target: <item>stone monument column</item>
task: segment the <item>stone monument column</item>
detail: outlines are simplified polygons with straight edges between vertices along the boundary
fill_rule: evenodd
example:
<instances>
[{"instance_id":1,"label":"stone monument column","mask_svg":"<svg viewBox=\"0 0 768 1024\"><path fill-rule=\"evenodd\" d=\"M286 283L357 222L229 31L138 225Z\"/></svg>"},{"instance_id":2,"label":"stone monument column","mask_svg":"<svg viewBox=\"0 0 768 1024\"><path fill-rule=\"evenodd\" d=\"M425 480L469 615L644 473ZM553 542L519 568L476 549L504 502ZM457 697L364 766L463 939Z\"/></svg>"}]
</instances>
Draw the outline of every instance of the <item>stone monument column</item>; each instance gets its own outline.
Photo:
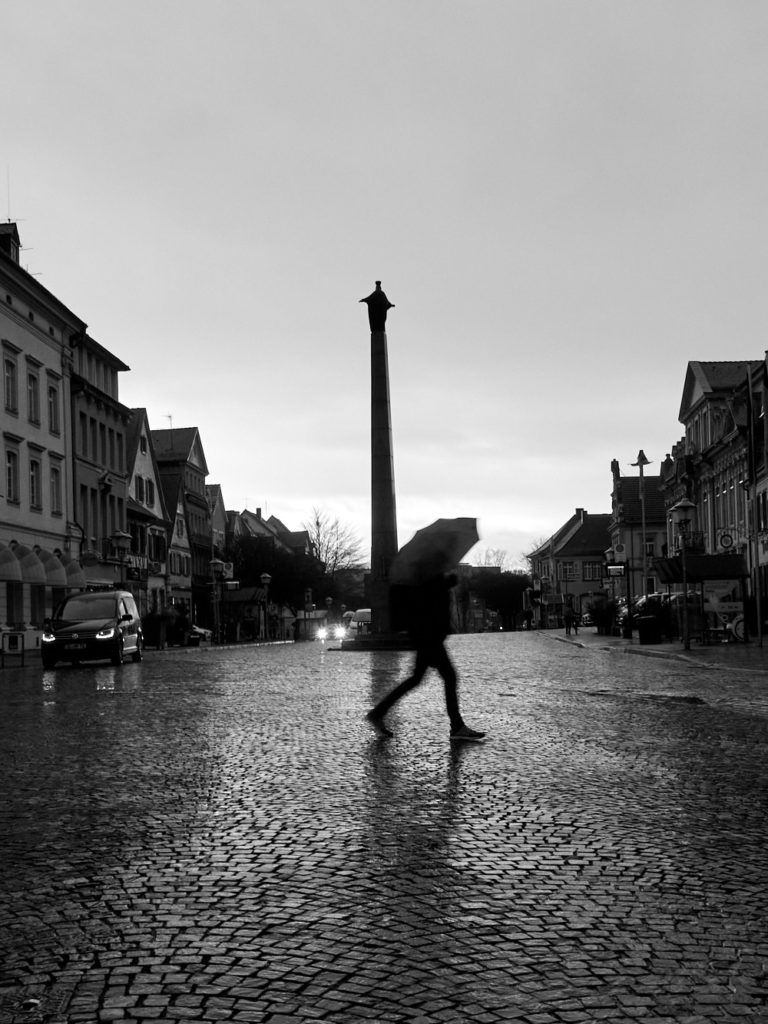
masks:
<instances>
[{"instance_id":1,"label":"stone monument column","mask_svg":"<svg viewBox=\"0 0 768 1024\"><path fill-rule=\"evenodd\" d=\"M393 307L381 288L381 282L377 280L375 291L360 301L367 304L371 334L371 573L370 581L371 627L373 633L389 633L390 626L388 594L389 590L389 568L398 549L393 455L387 350L386 319L388 309Z\"/></svg>"}]
</instances>

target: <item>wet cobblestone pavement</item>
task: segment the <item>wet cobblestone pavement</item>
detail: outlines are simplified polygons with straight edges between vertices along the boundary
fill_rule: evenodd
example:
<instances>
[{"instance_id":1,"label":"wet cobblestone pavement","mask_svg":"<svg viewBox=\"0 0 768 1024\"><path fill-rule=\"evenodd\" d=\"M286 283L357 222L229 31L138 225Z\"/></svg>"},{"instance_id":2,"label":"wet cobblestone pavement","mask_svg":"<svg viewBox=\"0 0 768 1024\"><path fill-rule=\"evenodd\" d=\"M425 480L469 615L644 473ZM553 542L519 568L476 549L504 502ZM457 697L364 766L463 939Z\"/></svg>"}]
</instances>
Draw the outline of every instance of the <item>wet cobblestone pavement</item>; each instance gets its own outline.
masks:
<instances>
[{"instance_id":1,"label":"wet cobblestone pavement","mask_svg":"<svg viewBox=\"0 0 768 1024\"><path fill-rule=\"evenodd\" d=\"M485 745L450 745L438 681L431 679L390 715L396 738L379 741L362 720L363 712L403 673L409 654L336 652L315 644L149 653L143 664L56 670L5 669L0 680L0 1024L178 1021L309 1022L523 1022L541 1024L639 1020L645 1022L768 1021L768 708L765 673L748 666L622 656L591 642L580 648L547 635L518 633L452 639L466 721L490 734Z\"/></svg>"}]
</instances>

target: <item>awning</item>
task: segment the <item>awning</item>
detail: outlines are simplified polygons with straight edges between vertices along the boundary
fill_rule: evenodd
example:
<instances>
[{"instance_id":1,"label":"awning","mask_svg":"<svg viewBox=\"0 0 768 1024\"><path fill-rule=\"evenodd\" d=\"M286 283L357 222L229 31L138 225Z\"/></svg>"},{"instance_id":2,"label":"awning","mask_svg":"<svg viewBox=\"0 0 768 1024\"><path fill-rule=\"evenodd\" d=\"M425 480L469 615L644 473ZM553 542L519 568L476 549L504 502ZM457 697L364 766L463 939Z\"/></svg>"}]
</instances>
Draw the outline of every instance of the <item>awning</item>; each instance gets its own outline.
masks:
<instances>
[{"instance_id":1,"label":"awning","mask_svg":"<svg viewBox=\"0 0 768 1024\"><path fill-rule=\"evenodd\" d=\"M47 581L45 568L33 549L21 544L12 544L12 549L20 566L22 582L28 583L45 585Z\"/></svg>"},{"instance_id":2,"label":"awning","mask_svg":"<svg viewBox=\"0 0 768 1024\"><path fill-rule=\"evenodd\" d=\"M686 558L686 577L688 583L725 579L741 579L748 576L746 562L743 556L738 554L727 554L711 555L689 554ZM683 583L682 556L675 556L671 558L655 558L652 564L660 582L664 584Z\"/></svg>"},{"instance_id":3,"label":"awning","mask_svg":"<svg viewBox=\"0 0 768 1024\"><path fill-rule=\"evenodd\" d=\"M67 578L66 571L64 566L55 553L42 548L35 548L37 555L44 567L46 574L46 581L49 586L61 588L67 586Z\"/></svg>"},{"instance_id":4,"label":"awning","mask_svg":"<svg viewBox=\"0 0 768 1024\"><path fill-rule=\"evenodd\" d=\"M13 550L8 545L0 543L0 582L21 582L22 578L20 565Z\"/></svg>"},{"instance_id":5,"label":"awning","mask_svg":"<svg viewBox=\"0 0 768 1024\"><path fill-rule=\"evenodd\" d=\"M78 561L60 552L58 548L53 551L42 548L38 545L31 547L12 540L10 544L0 543L0 583L11 582L45 585L58 588L81 589L86 588L86 577Z\"/></svg>"},{"instance_id":6,"label":"awning","mask_svg":"<svg viewBox=\"0 0 768 1024\"><path fill-rule=\"evenodd\" d=\"M63 554L59 557L65 569L66 579L66 587L70 589L84 589L87 583L85 574L79 562L69 556Z\"/></svg>"}]
</instances>

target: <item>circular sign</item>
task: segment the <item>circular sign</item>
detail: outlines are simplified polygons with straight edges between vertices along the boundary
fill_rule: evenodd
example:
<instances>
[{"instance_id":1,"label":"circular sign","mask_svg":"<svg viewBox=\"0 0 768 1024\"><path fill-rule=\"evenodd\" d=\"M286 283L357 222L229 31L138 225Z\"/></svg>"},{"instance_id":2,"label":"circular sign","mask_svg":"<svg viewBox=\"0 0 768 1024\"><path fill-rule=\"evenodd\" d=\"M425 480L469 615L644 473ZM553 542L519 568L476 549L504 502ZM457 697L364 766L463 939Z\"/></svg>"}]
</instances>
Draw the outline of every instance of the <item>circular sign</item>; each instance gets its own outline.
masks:
<instances>
[{"instance_id":1,"label":"circular sign","mask_svg":"<svg viewBox=\"0 0 768 1024\"><path fill-rule=\"evenodd\" d=\"M746 633L745 626L745 620L743 615L738 615L729 623L728 627L735 639L744 642Z\"/></svg>"},{"instance_id":2,"label":"circular sign","mask_svg":"<svg viewBox=\"0 0 768 1024\"><path fill-rule=\"evenodd\" d=\"M722 533L720 536L720 546L723 548L730 548L734 543L732 535L728 533Z\"/></svg>"}]
</instances>

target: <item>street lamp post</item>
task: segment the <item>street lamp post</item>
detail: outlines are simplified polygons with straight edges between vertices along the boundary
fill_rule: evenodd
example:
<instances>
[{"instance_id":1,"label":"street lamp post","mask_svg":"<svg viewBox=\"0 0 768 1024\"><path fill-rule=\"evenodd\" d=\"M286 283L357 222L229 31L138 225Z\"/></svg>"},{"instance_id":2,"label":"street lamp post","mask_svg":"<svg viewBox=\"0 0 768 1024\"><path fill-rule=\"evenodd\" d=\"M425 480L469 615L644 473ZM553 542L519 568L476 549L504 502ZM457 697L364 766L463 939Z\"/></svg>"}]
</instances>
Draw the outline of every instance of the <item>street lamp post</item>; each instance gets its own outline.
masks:
<instances>
[{"instance_id":1,"label":"street lamp post","mask_svg":"<svg viewBox=\"0 0 768 1024\"><path fill-rule=\"evenodd\" d=\"M117 550L120 569L119 578L120 586L121 590L125 584L125 571L126 557L130 549L132 541L131 535L118 529L110 538L114 547Z\"/></svg>"},{"instance_id":2,"label":"street lamp post","mask_svg":"<svg viewBox=\"0 0 768 1024\"><path fill-rule=\"evenodd\" d=\"M260 581L264 590L264 639L269 640L268 619L268 590L272 578L270 574L265 572L260 575Z\"/></svg>"},{"instance_id":3,"label":"street lamp post","mask_svg":"<svg viewBox=\"0 0 768 1024\"><path fill-rule=\"evenodd\" d=\"M670 509L673 524L677 526L680 546L683 590L683 642L685 650L690 650L690 640L688 610L688 598L686 552L687 538L692 520L692 513L695 508L695 504L685 497Z\"/></svg>"},{"instance_id":4,"label":"street lamp post","mask_svg":"<svg viewBox=\"0 0 768 1024\"><path fill-rule=\"evenodd\" d=\"M646 538L646 518L645 497L644 474L644 467L650 464L650 460L647 459L642 449L638 452L637 461L631 464L639 468L639 491L641 511L641 541L642 571L642 594L647 599L647 561Z\"/></svg>"}]
</instances>

